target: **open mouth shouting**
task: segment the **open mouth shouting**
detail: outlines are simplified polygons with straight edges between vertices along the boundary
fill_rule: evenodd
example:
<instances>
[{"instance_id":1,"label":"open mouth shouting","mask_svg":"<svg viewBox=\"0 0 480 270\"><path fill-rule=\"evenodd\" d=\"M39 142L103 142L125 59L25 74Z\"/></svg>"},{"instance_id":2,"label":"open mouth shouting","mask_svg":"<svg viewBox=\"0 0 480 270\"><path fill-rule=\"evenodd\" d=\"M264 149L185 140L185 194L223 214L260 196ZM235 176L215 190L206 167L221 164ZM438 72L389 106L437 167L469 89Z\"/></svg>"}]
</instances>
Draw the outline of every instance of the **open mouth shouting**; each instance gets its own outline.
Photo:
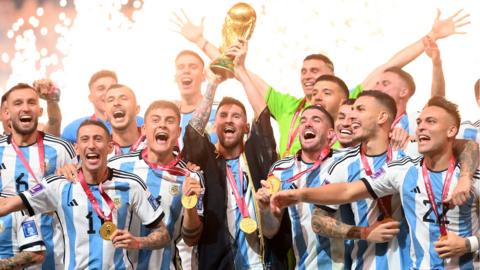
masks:
<instances>
[{"instance_id":1,"label":"open mouth shouting","mask_svg":"<svg viewBox=\"0 0 480 270\"><path fill-rule=\"evenodd\" d=\"M419 136L418 134L418 143L422 143L425 142L430 141L431 137L430 139L430 136L424 134L420 134Z\"/></svg>"},{"instance_id":2,"label":"open mouth shouting","mask_svg":"<svg viewBox=\"0 0 480 270\"><path fill-rule=\"evenodd\" d=\"M32 122L33 121L33 117L30 115L23 115L19 117L20 122L23 123L28 124Z\"/></svg>"},{"instance_id":3,"label":"open mouth shouting","mask_svg":"<svg viewBox=\"0 0 480 270\"><path fill-rule=\"evenodd\" d=\"M166 144L169 138L169 137L168 133L164 131L160 131L155 134L155 139L156 143L162 145Z\"/></svg>"},{"instance_id":4,"label":"open mouth shouting","mask_svg":"<svg viewBox=\"0 0 480 270\"><path fill-rule=\"evenodd\" d=\"M310 128L307 128L303 133L303 137L304 141L309 141L316 138L316 134L314 130Z\"/></svg>"},{"instance_id":5,"label":"open mouth shouting","mask_svg":"<svg viewBox=\"0 0 480 270\"><path fill-rule=\"evenodd\" d=\"M193 81L192 79L188 77L185 77L181 79L181 84L184 86L189 86L191 85Z\"/></svg>"},{"instance_id":6,"label":"open mouth shouting","mask_svg":"<svg viewBox=\"0 0 480 270\"><path fill-rule=\"evenodd\" d=\"M126 113L123 109L118 109L113 112L113 118L116 120L121 120L125 117Z\"/></svg>"},{"instance_id":7,"label":"open mouth shouting","mask_svg":"<svg viewBox=\"0 0 480 270\"><path fill-rule=\"evenodd\" d=\"M306 89L312 89L315 83L315 80L305 80L303 83L303 87Z\"/></svg>"},{"instance_id":8,"label":"open mouth shouting","mask_svg":"<svg viewBox=\"0 0 480 270\"><path fill-rule=\"evenodd\" d=\"M223 130L224 136L225 138L233 136L236 132L236 128L232 126L225 126Z\"/></svg>"}]
</instances>

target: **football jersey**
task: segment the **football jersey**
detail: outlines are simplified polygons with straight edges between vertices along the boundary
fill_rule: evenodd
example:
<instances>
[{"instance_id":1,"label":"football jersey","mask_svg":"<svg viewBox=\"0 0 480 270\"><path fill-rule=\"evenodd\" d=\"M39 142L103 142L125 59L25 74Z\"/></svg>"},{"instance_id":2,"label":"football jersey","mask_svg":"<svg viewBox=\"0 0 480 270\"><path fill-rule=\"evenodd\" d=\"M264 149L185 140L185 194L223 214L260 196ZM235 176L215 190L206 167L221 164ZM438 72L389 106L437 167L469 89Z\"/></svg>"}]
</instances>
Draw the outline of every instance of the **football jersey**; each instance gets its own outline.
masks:
<instances>
[{"instance_id":1,"label":"football jersey","mask_svg":"<svg viewBox=\"0 0 480 270\"><path fill-rule=\"evenodd\" d=\"M22 251L36 252L45 250L45 246L40 232L40 228L34 218L27 215L20 211L17 211L6 215L0 218L0 259L7 259L12 257ZM41 265L37 265L27 268L30 269L41 269ZM5 194L0 193L0 198L6 198Z\"/></svg>"},{"instance_id":2,"label":"football jersey","mask_svg":"<svg viewBox=\"0 0 480 270\"><path fill-rule=\"evenodd\" d=\"M313 230L311 223L312 215L315 205L306 203L301 203L288 207L288 213L291 223L293 247L296 260L296 269L344 269L344 255L345 247L343 239L336 239L324 237L316 234ZM300 178L290 182L286 181L291 177L310 168L314 164L303 162L298 154L278 161L272 166L271 171L277 178L281 180L281 190L296 189L310 187L318 187L325 184L324 177L326 170L334 159L330 158L325 159L319 167L305 174ZM339 213L335 218L340 219Z\"/></svg>"},{"instance_id":3,"label":"football jersey","mask_svg":"<svg viewBox=\"0 0 480 270\"><path fill-rule=\"evenodd\" d=\"M211 112L207 123L205 127L205 134L208 134L209 136L210 141L215 145L218 141L218 137L214 129L213 130L215 118L219 103L215 101L214 101L211 108ZM181 120L180 125L182 130L181 131L181 135L178 144L180 151L183 147L183 138L185 134L185 130L187 126L193 115L193 110L192 112L186 113L181 113Z\"/></svg>"},{"instance_id":4,"label":"football jersey","mask_svg":"<svg viewBox=\"0 0 480 270\"><path fill-rule=\"evenodd\" d=\"M148 190L163 208L165 215L163 219L172 240L170 245L162 249L156 250L140 250L133 258L137 265L138 269L174 269L173 260L176 248L180 251L181 264L184 269L191 269L193 247L188 247L181 239L181 225L183 214L183 208L181 203L182 191L182 186L186 176L177 176L165 171L151 169L142 156L142 151L138 151L129 154L113 158L108 163L110 167L138 175L145 183ZM131 232L135 235L145 236L149 234L150 230L142 225L141 227L137 219L132 220ZM200 216L203 216L203 194L199 198L197 205L197 211ZM202 187L204 187L203 177L198 173L194 172L190 172L190 176L200 181ZM186 164L180 159L174 166L186 170Z\"/></svg>"},{"instance_id":5,"label":"football jersey","mask_svg":"<svg viewBox=\"0 0 480 270\"><path fill-rule=\"evenodd\" d=\"M131 145L123 147L117 145L116 147L114 144L114 148L111 153L108 154L107 159L109 159L109 160L114 157L127 154L134 152L139 151L146 148L147 146L147 144L146 137L142 137L141 143L140 141L138 145L135 149L134 148L133 150Z\"/></svg>"},{"instance_id":6,"label":"football jersey","mask_svg":"<svg viewBox=\"0 0 480 270\"><path fill-rule=\"evenodd\" d=\"M263 269L259 238L256 232L249 234L247 234L240 229L240 223L243 217L235 197L233 189L228 179L225 179L226 183L227 201L227 207L226 212L228 228L230 234L233 240L234 258L235 269ZM242 155L240 158L226 160L227 165L231 171L235 181L236 188L245 202L248 211L249 217L256 221L258 225L255 207L254 197L250 179L249 180L248 166Z\"/></svg>"},{"instance_id":7,"label":"football jersey","mask_svg":"<svg viewBox=\"0 0 480 270\"><path fill-rule=\"evenodd\" d=\"M37 184L35 178L40 181L43 177L54 174L56 169L72 163L77 163L76 155L72 145L63 139L44 133L38 133L43 136L45 172L44 174L39 159L38 142L28 146L18 146L35 175L36 176L32 176L16 153L12 145L11 136L1 137L0 142L0 191L14 194L25 191ZM46 247L46 256L43 265L43 269L55 269L56 264L58 269L63 268L63 237L58 219L54 213L49 213L37 218L37 220L40 224L40 228Z\"/></svg>"},{"instance_id":8,"label":"football jersey","mask_svg":"<svg viewBox=\"0 0 480 270\"><path fill-rule=\"evenodd\" d=\"M457 134L456 138L458 139L462 139L476 141L474 142L480 143L480 138L479 134L480 126L480 120L475 121L477 122L465 121L460 124L459 132Z\"/></svg>"},{"instance_id":9,"label":"football jersey","mask_svg":"<svg viewBox=\"0 0 480 270\"><path fill-rule=\"evenodd\" d=\"M129 250L114 248L112 241L106 241L101 238L99 231L103 221L97 214L80 183L71 183L62 176L50 176L20 195L30 215L53 211L57 211L65 237L65 269L133 269L134 267L130 261L128 255ZM102 184L104 191L113 201L115 205L113 213L99 192L99 185L88 185L100 207L107 216L112 212L112 222L120 229L129 230L133 215L137 216L144 225L154 224L163 218L164 213L156 199L148 192L145 184L138 176L118 170L109 168L108 177Z\"/></svg>"},{"instance_id":10,"label":"football jersey","mask_svg":"<svg viewBox=\"0 0 480 270\"><path fill-rule=\"evenodd\" d=\"M440 227L430 202L422 174L422 156L415 159L407 157L398 161L391 162L385 173L372 177L367 177L363 180L372 197L375 198L398 193L401 199L402 206L410 229L409 235L411 239L410 254L412 261L411 269L480 269L478 250L475 254L468 253L463 256L442 260L435 251L433 243L438 241L440 234ZM466 203L449 210L444 215L442 207L442 191L447 171L428 171L428 172L436 205L440 216L446 215L447 225L447 230L455 233L462 237L467 237L479 232L479 205L480 179L479 171L475 172L473 195ZM458 181L460 167L456 165L448 192L452 192Z\"/></svg>"},{"instance_id":11,"label":"football jersey","mask_svg":"<svg viewBox=\"0 0 480 270\"><path fill-rule=\"evenodd\" d=\"M414 116L410 116L407 114L403 114L400 119L396 124L394 127L397 128L401 128L408 132L409 135L411 136L415 136L416 126L416 118L413 117L418 114L417 112Z\"/></svg>"},{"instance_id":12,"label":"football jersey","mask_svg":"<svg viewBox=\"0 0 480 270\"><path fill-rule=\"evenodd\" d=\"M358 240L348 241L351 249L350 255L352 263L352 269L395 269L401 266L400 269L406 269L410 263L409 255L408 230L403 216L399 196L393 196L391 202L391 214L394 219L401 222L400 231L396 238L387 243L370 243L365 240ZM361 148L361 144L353 148L341 158L334 161L328 171L326 179L329 183L352 182L366 176L365 168L362 163L360 154ZM356 226L365 227L370 226L379 220L383 219L384 215L380 208L377 200L368 198L352 202L350 205ZM366 156L367 161L374 175L384 171L386 166L387 158L387 151L382 154L375 156ZM403 155L403 151L392 151L392 158L394 160ZM338 205L330 206L323 206L336 211L339 207Z\"/></svg>"}]
</instances>

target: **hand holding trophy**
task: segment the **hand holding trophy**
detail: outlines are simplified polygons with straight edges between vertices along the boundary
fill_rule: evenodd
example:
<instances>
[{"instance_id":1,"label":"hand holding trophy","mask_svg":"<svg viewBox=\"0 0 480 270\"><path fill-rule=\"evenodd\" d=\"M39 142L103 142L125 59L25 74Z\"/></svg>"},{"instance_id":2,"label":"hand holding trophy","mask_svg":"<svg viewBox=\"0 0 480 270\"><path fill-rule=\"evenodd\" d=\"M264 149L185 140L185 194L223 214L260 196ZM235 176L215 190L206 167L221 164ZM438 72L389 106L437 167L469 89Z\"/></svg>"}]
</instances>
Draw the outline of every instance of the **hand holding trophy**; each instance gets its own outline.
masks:
<instances>
[{"instance_id":1,"label":"hand holding trophy","mask_svg":"<svg viewBox=\"0 0 480 270\"><path fill-rule=\"evenodd\" d=\"M209 68L217 75L221 76L226 79L234 77L234 65L233 58L226 55L225 52L240 39L244 39L248 40L253 32L256 20L256 14L254 9L249 5L245 3L236 3L228 12L222 30L222 41L220 48L222 55L211 63Z\"/></svg>"}]
</instances>

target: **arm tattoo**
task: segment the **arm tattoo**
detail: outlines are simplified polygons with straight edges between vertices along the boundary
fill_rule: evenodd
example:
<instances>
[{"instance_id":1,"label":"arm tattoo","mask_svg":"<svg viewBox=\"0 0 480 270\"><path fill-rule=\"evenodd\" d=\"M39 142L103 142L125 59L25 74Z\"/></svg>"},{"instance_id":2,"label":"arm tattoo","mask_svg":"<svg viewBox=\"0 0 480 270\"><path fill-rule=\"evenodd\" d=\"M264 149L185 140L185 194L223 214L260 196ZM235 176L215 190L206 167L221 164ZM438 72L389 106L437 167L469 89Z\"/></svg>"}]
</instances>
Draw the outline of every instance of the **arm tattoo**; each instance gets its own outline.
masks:
<instances>
[{"instance_id":1,"label":"arm tattoo","mask_svg":"<svg viewBox=\"0 0 480 270\"><path fill-rule=\"evenodd\" d=\"M361 233L360 227L348 225L334 218L332 214L318 207L314 209L312 217L312 225L313 231L317 234L327 237L333 238L350 239L360 239Z\"/></svg>"},{"instance_id":2,"label":"arm tattoo","mask_svg":"<svg viewBox=\"0 0 480 270\"><path fill-rule=\"evenodd\" d=\"M209 83L206 90L202 100L193 113L192 118L189 123L199 134L203 134L210 115L215 94L217 86Z\"/></svg>"},{"instance_id":3,"label":"arm tattoo","mask_svg":"<svg viewBox=\"0 0 480 270\"><path fill-rule=\"evenodd\" d=\"M34 259L33 252L23 251L8 259L1 259L0 262L0 269L19 269L28 267L38 263L41 263Z\"/></svg>"},{"instance_id":4,"label":"arm tattoo","mask_svg":"<svg viewBox=\"0 0 480 270\"><path fill-rule=\"evenodd\" d=\"M461 175L468 175L473 176L479 164L479 151L478 144L472 141L466 141L462 144L462 139L459 143L455 143L454 148L457 158L461 165Z\"/></svg>"},{"instance_id":5,"label":"arm tattoo","mask_svg":"<svg viewBox=\"0 0 480 270\"><path fill-rule=\"evenodd\" d=\"M159 226L154 229L149 235L140 238L141 245L141 249L159 249L164 247L169 243L170 239L169 234L163 222L161 222Z\"/></svg>"}]
</instances>

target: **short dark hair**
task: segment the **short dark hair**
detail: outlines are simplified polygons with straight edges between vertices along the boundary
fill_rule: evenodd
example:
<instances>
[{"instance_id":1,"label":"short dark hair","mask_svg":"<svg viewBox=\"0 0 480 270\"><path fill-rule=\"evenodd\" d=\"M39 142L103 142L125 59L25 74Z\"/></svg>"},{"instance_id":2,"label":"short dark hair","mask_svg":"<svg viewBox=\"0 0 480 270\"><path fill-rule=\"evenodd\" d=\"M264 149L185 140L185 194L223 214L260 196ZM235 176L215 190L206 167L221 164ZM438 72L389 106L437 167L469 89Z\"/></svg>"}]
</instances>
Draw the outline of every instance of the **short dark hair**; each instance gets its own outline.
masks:
<instances>
[{"instance_id":1,"label":"short dark hair","mask_svg":"<svg viewBox=\"0 0 480 270\"><path fill-rule=\"evenodd\" d=\"M103 129L107 135L107 137L110 141L111 140L111 136L110 132L103 122L96 120L91 119L87 119L82 122L81 123L78 128L76 133L77 141L79 138L79 132L82 127L92 125L97 126Z\"/></svg>"},{"instance_id":2,"label":"short dark hair","mask_svg":"<svg viewBox=\"0 0 480 270\"><path fill-rule=\"evenodd\" d=\"M116 73L114 71L106 70L100 70L92 75L90 79L88 84L89 88L91 87L94 82L101 78L108 77L113 78L116 82L118 81Z\"/></svg>"},{"instance_id":3,"label":"short dark hair","mask_svg":"<svg viewBox=\"0 0 480 270\"><path fill-rule=\"evenodd\" d=\"M320 81L327 81L335 83L341 90L345 97L346 98L350 97L349 96L349 91L347 86L343 80L338 77L333 75L325 74L326 75L322 75L316 79L315 84Z\"/></svg>"},{"instance_id":4,"label":"short dark hair","mask_svg":"<svg viewBox=\"0 0 480 270\"><path fill-rule=\"evenodd\" d=\"M340 104L343 105L353 105L356 99L350 98L349 98L345 100Z\"/></svg>"},{"instance_id":5,"label":"short dark hair","mask_svg":"<svg viewBox=\"0 0 480 270\"><path fill-rule=\"evenodd\" d=\"M453 117L455 124L458 130L459 129L461 120L460 114L458 110L458 105L454 103L449 101L443 97L441 96L433 96L427 103L426 107L433 106L439 107L445 110L449 115Z\"/></svg>"},{"instance_id":6,"label":"short dark hair","mask_svg":"<svg viewBox=\"0 0 480 270\"><path fill-rule=\"evenodd\" d=\"M193 51L189 50L184 50L180 52L179 52L176 57L175 60L176 63L177 61L181 56L188 55L192 56L198 59L202 64L202 66L205 66L203 59L200 56L200 55Z\"/></svg>"},{"instance_id":7,"label":"short dark hair","mask_svg":"<svg viewBox=\"0 0 480 270\"><path fill-rule=\"evenodd\" d=\"M329 123L331 128L335 127L334 126L334 120L330 113L326 110L323 106L317 105L314 104L307 107L303 110L302 114L302 116L304 112L308 110L312 110L315 109L321 111L326 117Z\"/></svg>"},{"instance_id":8,"label":"short dark hair","mask_svg":"<svg viewBox=\"0 0 480 270\"><path fill-rule=\"evenodd\" d=\"M145 121L151 112L152 111L156 109L171 109L175 114L178 119L179 124L181 119L181 114L179 109L177 105L174 103L170 101L164 100L158 100L151 103L146 110L144 116Z\"/></svg>"},{"instance_id":9,"label":"short dark hair","mask_svg":"<svg viewBox=\"0 0 480 270\"><path fill-rule=\"evenodd\" d=\"M387 68L384 72L391 72L396 74L406 83L408 88L410 92L410 96L413 96L415 92L416 88L415 83L413 78L410 74L399 67L394 66L394 67Z\"/></svg>"},{"instance_id":10,"label":"short dark hair","mask_svg":"<svg viewBox=\"0 0 480 270\"><path fill-rule=\"evenodd\" d=\"M311 54L306 57L305 56L304 62L308 60L319 60L323 62L330 68L333 73L334 71L334 65L333 63L326 55L322 54Z\"/></svg>"},{"instance_id":11,"label":"short dark hair","mask_svg":"<svg viewBox=\"0 0 480 270\"><path fill-rule=\"evenodd\" d=\"M357 99L364 96L371 97L375 99L379 103L386 108L389 115L392 123L396 117L397 111L396 104L393 98L389 95L385 93L378 90L366 90L361 92L357 98Z\"/></svg>"},{"instance_id":12,"label":"short dark hair","mask_svg":"<svg viewBox=\"0 0 480 270\"><path fill-rule=\"evenodd\" d=\"M480 96L480 79L478 79L475 84L474 88L475 94L476 99L478 100Z\"/></svg>"},{"instance_id":13,"label":"short dark hair","mask_svg":"<svg viewBox=\"0 0 480 270\"><path fill-rule=\"evenodd\" d=\"M38 96L38 93L35 88L30 85L26 83L19 83L17 84L9 89L10 90L6 91L2 97L2 103L7 100L10 94L15 91L21 89L29 89L33 90Z\"/></svg>"},{"instance_id":14,"label":"short dark hair","mask_svg":"<svg viewBox=\"0 0 480 270\"><path fill-rule=\"evenodd\" d=\"M229 105L236 105L240 107L246 118L247 116L247 115L245 107L240 101L234 98L225 96L227 97L223 97L223 98L220 102L218 106L217 112L218 114L218 112L222 106Z\"/></svg>"}]
</instances>

